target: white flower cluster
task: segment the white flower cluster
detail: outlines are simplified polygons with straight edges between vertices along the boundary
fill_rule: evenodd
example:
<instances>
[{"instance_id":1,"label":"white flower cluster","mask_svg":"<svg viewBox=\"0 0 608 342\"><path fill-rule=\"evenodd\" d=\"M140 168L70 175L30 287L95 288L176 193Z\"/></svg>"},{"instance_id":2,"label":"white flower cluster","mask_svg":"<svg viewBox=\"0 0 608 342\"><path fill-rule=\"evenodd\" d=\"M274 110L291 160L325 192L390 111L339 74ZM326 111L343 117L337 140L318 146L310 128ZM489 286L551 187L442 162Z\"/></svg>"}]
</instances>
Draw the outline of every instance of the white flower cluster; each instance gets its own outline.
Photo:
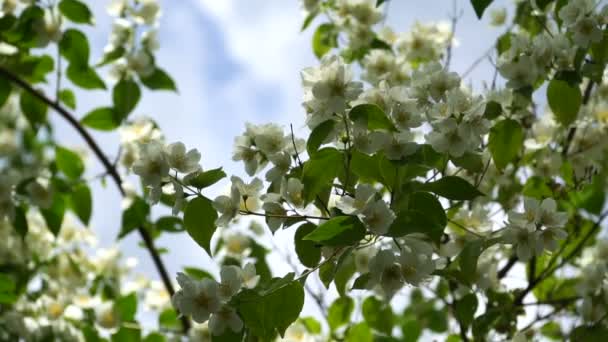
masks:
<instances>
[{"instance_id":1,"label":"white flower cluster","mask_svg":"<svg viewBox=\"0 0 608 342\"><path fill-rule=\"evenodd\" d=\"M111 16L115 17L108 43L104 49L105 55L101 63L103 64L111 62L112 66L110 73L112 78L116 80L121 79L130 73L135 73L141 77L150 76L155 70L153 54L160 47L157 35L158 21L161 15L160 7L157 0L112 0L108 7L108 11ZM137 26L144 26L145 30L140 30ZM140 33L139 38L136 36Z\"/></svg>"},{"instance_id":2,"label":"white flower cluster","mask_svg":"<svg viewBox=\"0 0 608 342\"><path fill-rule=\"evenodd\" d=\"M369 269L370 279L367 285L368 288L379 286L385 296L389 299L406 284L418 286L426 280L436 268L435 260L433 260L433 255L434 251L432 245L418 238L412 237L405 237L399 239L400 250L390 249L381 249L377 253L369 262Z\"/></svg>"},{"instance_id":3,"label":"white flower cluster","mask_svg":"<svg viewBox=\"0 0 608 342\"><path fill-rule=\"evenodd\" d=\"M383 199L376 199L377 193L373 186L368 184L359 183L356 190L355 198L344 196L339 199L336 206L346 214L359 216L369 230L378 235L382 235L387 233L391 224L397 216L394 213Z\"/></svg>"},{"instance_id":4,"label":"white flower cluster","mask_svg":"<svg viewBox=\"0 0 608 342\"><path fill-rule=\"evenodd\" d=\"M608 13L608 5L605 5L603 9L599 13L595 11L597 5L597 1L591 0L571 0L559 10L558 16L562 20L563 24L571 35L575 44L581 47L587 47L592 43L599 42L602 38L602 31L601 26L606 24L608 21L607 17Z\"/></svg>"},{"instance_id":5,"label":"white flower cluster","mask_svg":"<svg viewBox=\"0 0 608 342\"><path fill-rule=\"evenodd\" d=\"M276 124L254 125L246 122L246 130L244 134L235 138L233 157L234 161L243 161L245 165L245 169L248 175L252 176L261 171L267 164L269 160L273 166L266 174L266 179L271 182L280 180L282 176L286 174L291 166L291 156L295 154L297 148L298 153L304 149L304 142L300 139L296 139L290 135L285 135L282 128Z\"/></svg>"},{"instance_id":6,"label":"white flower cluster","mask_svg":"<svg viewBox=\"0 0 608 342\"><path fill-rule=\"evenodd\" d=\"M33 279L27 279L26 294L19 296L16 302L6 306L0 316L0 339L5 340L18 337L26 341L52 340L73 341L85 341L80 328L79 321L92 319L91 323L100 331L115 332L122 322L119 314L114 307L114 302L102 289L111 290L115 296L127 295L134 293L143 298L146 306L154 310L160 310L167 307L169 300L166 290L141 277L129 280L135 263L134 259L123 260L117 246L110 249L97 249L95 254L89 254L90 247L96 247L96 238L90 229L78 226L67 216L57 237L53 236L46 227L43 219L33 210L26 216L29 230L23 239L6 220L0 221L0 265L10 265L13 272L2 275L9 278L23 274L37 274Z\"/></svg>"},{"instance_id":7,"label":"white flower cluster","mask_svg":"<svg viewBox=\"0 0 608 342\"><path fill-rule=\"evenodd\" d=\"M608 276L608 240L601 239L597 241L592 251L590 261L580 271L580 280L576 288L577 293L584 299L580 308L584 319L589 322L596 322L608 313Z\"/></svg>"},{"instance_id":8,"label":"white flower cluster","mask_svg":"<svg viewBox=\"0 0 608 342\"><path fill-rule=\"evenodd\" d=\"M551 198L547 198L541 201L533 198L524 197L524 212L522 213L513 211L509 213L509 223L502 236L505 242L514 246L518 258L523 261L527 261L533 256L540 256L544 250L553 251L557 249L559 242L567 236L567 232L563 228L567 222L568 218L568 213L557 211L557 205L555 200Z\"/></svg>"},{"instance_id":9,"label":"white flower cluster","mask_svg":"<svg viewBox=\"0 0 608 342\"><path fill-rule=\"evenodd\" d=\"M171 184L175 197L175 203L173 209L174 214L180 211L184 203L184 192L183 183L178 176L180 174L184 175L184 180L194 176L203 169L200 165L201 153L196 149L186 150L185 144L178 142L165 144L159 131L150 120L141 119L120 128L123 152L122 161L125 166L141 177L142 182L149 190L148 200L152 203L157 203L163 192L163 187L167 184Z\"/></svg>"},{"instance_id":10,"label":"white flower cluster","mask_svg":"<svg viewBox=\"0 0 608 342\"><path fill-rule=\"evenodd\" d=\"M251 289L256 287L259 280L253 264L249 263L242 269L236 266L223 266L220 273L221 280L220 284L212 279L206 278L200 280L194 279L183 273L178 273L177 280L181 288L172 298L173 304L182 315L191 316L196 323L203 323L209 321L208 326L212 335L222 335L228 329L238 333L243 327L243 323L234 309L227 302L243 288Z\"/></svg>"}]
</instances>

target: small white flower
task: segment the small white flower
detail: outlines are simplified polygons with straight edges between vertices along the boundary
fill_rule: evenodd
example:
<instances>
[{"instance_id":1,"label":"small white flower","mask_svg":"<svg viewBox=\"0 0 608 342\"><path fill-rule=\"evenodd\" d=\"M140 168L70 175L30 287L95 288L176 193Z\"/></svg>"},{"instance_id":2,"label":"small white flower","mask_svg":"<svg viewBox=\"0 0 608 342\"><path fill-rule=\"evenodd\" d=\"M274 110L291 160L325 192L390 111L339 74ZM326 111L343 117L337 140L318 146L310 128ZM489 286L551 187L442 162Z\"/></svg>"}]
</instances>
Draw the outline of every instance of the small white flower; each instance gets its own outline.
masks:
<instances>
[{"instance_id":1,"label":"small white flower","mask_svg":"<svg viewBox=\"0 0 608 342\"><path fill-rule=\"evenodd\" d=\"M281 193L283 197L290 203L297 207L303 206L304 202L303 194L304 186L300 180L296 178L290 178L282 182L281 189Z\"/></svg>"},{"instance_id":2,"label":"small white flower","mask_svg":"<svg viewBox=\"0 0 608 342\"><path fill-rule=\"evenodd\" d=\"M544 251L542 250L554 251L558 248L559 242L566 238L568 234L564 229L558 228L548 228L541 231L537 231L537 250Z\"/></svg>"},{"instance_id":3,"label":"small white flower","mask_svg":"<svg viewBox=\"0 0 608 342\"><path fill-rule=\"evenodd\" d=\"M431 245L421 240L414 238L403 238L404 243L402 245L401 254L399 260L401 267L401 273L404 281L412 285L417 286L427 278L428 278L435 269L435 263L432 259L433 249Z\"/></svg>"},{"instance_id":4,"label":"small white flower","mask_svg":"<svg viewBox=\"0 0 608 342\"><path fill-rule=\"evenodd\" d=\"M490 25L495 27L504 25L506 21L507 16L507 12L506 8L502 7L501 8L497 8L492 10L490 13Z\"/></svg>"},{"instance_id":5,"label":"small white flower","mask_svg":"<svg viewBox=\"0 0 608 342\"><path fill-rule=\"evenodd\" d=\"M215 223L220 227L224 227L228 226L231 221L238 215L241 203L241 195L237 187L233 185L230 192L230 196L223 195L216 197L213 203L213 207L221 214L218 218Z\"/></svg>"},{"instance_id":6,"label":"small white flower","mask_svg":"<svg viewBox=\"0 0 608 342\"><path fill-rule=\"evenodd\" d=\"M272 182L280 180L289 170L291 166L291 156L287 153L281 152L268 156L268 158L274 166L274 167L267 171L266 176L266 181Z\"/></svg>"},{"instance_id":7,"label":"small white flower","mask_svg":"<svg viewBox=\"0 0 608 342\"><path fill-rule=\"evenodd\" d=\"M375 195L376 191L372 185L363 183L358 183L355 193L355 198L347 196L342 196L335 205L346 214L357 214L363 210L367 204Z\"/></svg>"},{"instance_id":8,"label":"small white flower","mask_svg":"<svg viewBox=\"0 0 608 342\"><path fill-rule=\"evenodd\" d=\"M301 74L304 91L304 106L310 114L307 119L307 123L309 128L313 129L319 124L331 118L334 113L344 113L349 103L357 98L362 91L362 83L352 81L352 74L349 68L340 57L333 56L323 58L319 67L304 69Z\"/></svg>"},{"instance_id":9,"label":"small white flower","mask_svg":"<svg viewBox=\"0 0 608 342\"><path fill-rule=\"evenodd\" d=\"M369 230L378 235L382 235L387 233L393 221L395 220L396 216L384 200L381 199L374 202L369 202L363 209L360 214L363 222Z\"/></svg>"},{"instance_id":10,"label":"small white flower","mask_svg":"<svg viewBox=\"0 0 608 342\"><path fill-rule=\"evenodd\" d=\"M141 177L144 184L153 187L158 187L163 179L169 174L169 165L167 161L163 146L159 141L150 141L150 142L140 145L139 154L139 159L134 163L132 168L133 172Z\"/></svg>"},{"instance_id":11,"label":"small white flower","mask_svg":"<svg viewBox=\"0 0 608 342\"><path fill-rule=\"evenodd\" d=\"M223 266L220 272L221 282L219 285L219 295L222 300L227 302L239 291L243 283L242 273L240 268L231 264L230 266Z\"/></svg>"},{"instance_id":12,"label":"small white flower","mask_svg":"<svg viewBox=\"0 0 608 342\"><path fill-rule=\"evenodd\" d=\"M244 267L242 271L243 286L249 289L252 289L256 287L260 279L260 276L256 274L256 269L254 264L252 263L247 263Z\"/></svg>"},{"instance_id":13,"label":"small white flower","mask_svg":"<svg viewBox=\"0 0 608 342\"><path fill-rule=\"evenodd\" d=\"M587 17L579 20L576 23L572 28L573 36L573 40L575 44L584 47L588 47L591 43L595 43L601 41L603 34L600 28L596 19L591 17Z\"/></svg>"},{"instance_id":14,"label":"small white flower","mask_svg":"<svg viewBox=\"0 0 608 342\"><path fill-rule=\"evenodd\" d=\"M234 309L224 304L217 312L212 315L209 321L209 328L212 334L216 336L223 334L227 328L228 328L234 332L239 332L243 327L243 323L242 321Z\"/></svg>"},{"instance_id":15,"label":"small white flower","mask_svg":"<svg viewBox=\"0 0 608 342\"><path fill-rule=\"evenodd\" d=\"M418 147L416 143L413 142L414 136L411 132L407 131L402 131L393 135L386 143L383 147L384 155L390 160L400 160L406 157L415 153Z\"/></svg>"},{"instance_id":16,"label":"small white flower","mask_svg":"<svg viewBox=\"0 0 608 342\"><path fill-rule=\"evenodd\" d=\"M370 285L374 285L379 284L387 297L387 298L391 298L397 291L403 287L404 280L402 274L401 266L398 262L395 254L392 250L380 250L370 261L369 267L370 269Z\"/></svg>"},{"instance_id":17,"label":"small white flower","mask_svg":"<svg viewBox=\"0 0 608 342\"><path fill-rule=\"evenodd\" d=\"M221 304L219 293L218 284L213 280L206 278L199 281L192 279L183 273L178 273L177 280L182 289L175 293L172 299L173 304L182 315L191 315L193 320L198 323L203 323L209 319L210 314L217 312L220 308Z\"/></svg>"},{"instance_id":18,"label":"small white flower","mask_svg":"<svg viewBox=\"0 0 608 342\"><path fill-rule=\"evenodd\" d=\"M137 22L141 24L152 25L157 21L161 14L160 7L157 0L139 0L139 5L138 9L134 12L134 18Z\"/></svg>"},{"instance_id":19,"label":"small white flower","mask_svg":"<svg viewBox=\"0 0 608 342\"><path fill-rule=\"evenodd\" d=\"M541 253L538 251L539 245L537 241L538 236L535 231L530 231L529 229L511 225L504 230L502 237L505 243L513 245L515 248L517 257L522 261L528 261L531 257Z\"/></svg>"},{"instance_id":20,"label":"small white flower","mask_svg":"<svg viewBox=\"0 0 608 342\"><path fill-rule=\"evenodd\" d=\"M447 153L455 157L461 157L470 147L469 139L471 138L471 134L466 128L464 124L458 124L455 119L450 117L434 124L434 130L426 135L426 141L437 151L441 153Z\"/></svg>"},{"instance_id":21,"label":"small white flower","mask_svg":"<svg viewBox=\"0 0 608 342\"><path fill-rule=\"evenodd\" d=\"M200 152L196 149L192 149L187 152L184 144L180 142L176 142L168 145L165 149L167 160L170 166L180 172L185 173L190 173L195 171L200 168L199 163L201 156Z\"/></svg>"},{"instance_id":22,"label":"small white flower","mask_svg":"<svg viewBox=\"0 0 608 342\"><path fill-rule=\"evenodd\" d=\"M560 228L565 226L568 220L568 214L564 212L557 212L557 204L555 200L551 198L545 198L542 202L538 208L537 215L535 219L537 223L549 228Z\"/></svg>"}]
</instances>

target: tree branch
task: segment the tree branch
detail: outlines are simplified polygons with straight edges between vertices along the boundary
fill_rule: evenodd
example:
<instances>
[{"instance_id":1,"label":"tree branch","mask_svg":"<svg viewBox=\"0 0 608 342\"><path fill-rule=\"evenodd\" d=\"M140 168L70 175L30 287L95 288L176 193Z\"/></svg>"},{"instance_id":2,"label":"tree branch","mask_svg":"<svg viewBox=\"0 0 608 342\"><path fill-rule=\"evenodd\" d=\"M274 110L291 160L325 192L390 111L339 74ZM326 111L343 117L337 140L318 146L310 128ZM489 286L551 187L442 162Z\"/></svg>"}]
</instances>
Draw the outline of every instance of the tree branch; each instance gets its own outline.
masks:
<instances>
[{"instance_id":1,"label":"tree branch","mask_svg":"<svg viewBox=\"0 0 608 342\"><path fill-rule=\"evenodd\" d=\"M73 115L60 105L58 101L56 102L52 100L42 93L35 89L27 82L3 67L0 67L0 74L7 79L29 93L45 103L56 111L61 116L76 130L103 165L107 173L113 180L122 197L126 197L126 193L122 185L122 181L121 177L113 164L104 153L94 139ZM175 291L165 266L154 245L153 240L149 233L142 227L138 227L137 229L144 243L152 258L154 264L168 293L173 296ZM189 321L183 316L182 321L183 330L187 332L190 327Z\"/></svg>"}]
</instances>

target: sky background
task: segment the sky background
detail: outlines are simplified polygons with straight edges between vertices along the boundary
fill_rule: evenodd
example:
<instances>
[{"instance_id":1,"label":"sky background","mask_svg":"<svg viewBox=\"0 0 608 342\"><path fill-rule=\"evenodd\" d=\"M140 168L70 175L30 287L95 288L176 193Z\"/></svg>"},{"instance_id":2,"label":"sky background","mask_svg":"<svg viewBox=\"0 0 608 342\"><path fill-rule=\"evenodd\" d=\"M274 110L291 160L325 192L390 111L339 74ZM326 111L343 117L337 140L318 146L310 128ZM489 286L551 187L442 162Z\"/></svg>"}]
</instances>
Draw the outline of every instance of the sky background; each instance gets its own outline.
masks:
<instances>
[{"instance_id":1,"label":"sky background","mask_svg":"<svg viewBox=\"0 0 608 342\"><path fill-rule=\"evenodd\" d=\"M299 32L304 15L298 0L160 0L163 12L160 22L160 49L156 56L157 64L169 72L177 83L180 93L160 92L145 92L132 117L145 115L153 118L159 124L168 142L181 141L189 148L197 148L201 151L203 169L222 166L229 175L245 176L242 164L231 161L233 139L244 131L244 122L261 123L274 122L288 129L292 123L297 135L304 137L304 112L300 104L302 96L299 73L302 68L319 64L311 50L311 34L321 21L317 19L304 33ZM457 5L463 12L456 29L458 44L454 49L451 69L461 73L489 48L505 28L490 28L488 18L478 21L468 0L458 0ZM452 8L452 0L391 0L387 24L397 32L407 31L415 21L448 21ZM99 236L101 246L109 247L116 243L122 209L119 193L110 181L105 188L97 182L92 185L94 196L92 227ZM215 271L207 254L185 234L165 234L157 242L157 246L169 248L170 253L162 256L172 276L184 266L194 266ZM104 12L108 1L88 1L96 16L96 27L84 29L89 36L93 58L100 58L111 28L111 18ZM134 233L118 243L124 255L139 258L138 271L157 279L156 272L146 251L138 246L140 236ZM111 92L89 91L78 93L77 117L83 117L90 109L111 104ZM82 140L63 122L55 116L59 142L67 146L84 147ZM485 61L465 81L479 88L482 80L491 81L493 68ZM118 134L94 132L107 155L114 156L117 150ZM276 268L278 276L291 270L273 253L268 262ZM226 178L223 183L203 193L213 199L228 184ZM89 175L101 172L99 162L91 158ZM277 232L279 241L287 241L293 232ZM306 302L305 312L315 314L314 304ZM496 1L492 8L496 8L507 1Z\"/></svg>"}]
</instances>

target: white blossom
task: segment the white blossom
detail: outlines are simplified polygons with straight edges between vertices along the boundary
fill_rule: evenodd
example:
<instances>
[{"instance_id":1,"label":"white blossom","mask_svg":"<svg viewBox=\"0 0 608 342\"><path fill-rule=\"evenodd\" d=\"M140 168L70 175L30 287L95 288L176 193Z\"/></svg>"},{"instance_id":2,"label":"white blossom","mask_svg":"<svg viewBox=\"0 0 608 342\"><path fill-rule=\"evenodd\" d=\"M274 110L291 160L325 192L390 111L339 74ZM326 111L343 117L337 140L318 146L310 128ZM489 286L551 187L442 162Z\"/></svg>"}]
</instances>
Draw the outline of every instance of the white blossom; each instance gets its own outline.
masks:
<instances>
[{"instance_id":1,"label":"white blossom","mask_svg":"<svg viewBox=\"0 0 608 342\"><path fill-rule=\"evenodd\" d=\"M216 282L207 278L200 280L193 279L183 273L178 273L177 280L182 289L175 293L172 299L173 304L181 314L191 316L194 321L198 323L203 323L209 319L210 314L218 312L221 306L220 291Z\"/></svg>"}]
</instances>

